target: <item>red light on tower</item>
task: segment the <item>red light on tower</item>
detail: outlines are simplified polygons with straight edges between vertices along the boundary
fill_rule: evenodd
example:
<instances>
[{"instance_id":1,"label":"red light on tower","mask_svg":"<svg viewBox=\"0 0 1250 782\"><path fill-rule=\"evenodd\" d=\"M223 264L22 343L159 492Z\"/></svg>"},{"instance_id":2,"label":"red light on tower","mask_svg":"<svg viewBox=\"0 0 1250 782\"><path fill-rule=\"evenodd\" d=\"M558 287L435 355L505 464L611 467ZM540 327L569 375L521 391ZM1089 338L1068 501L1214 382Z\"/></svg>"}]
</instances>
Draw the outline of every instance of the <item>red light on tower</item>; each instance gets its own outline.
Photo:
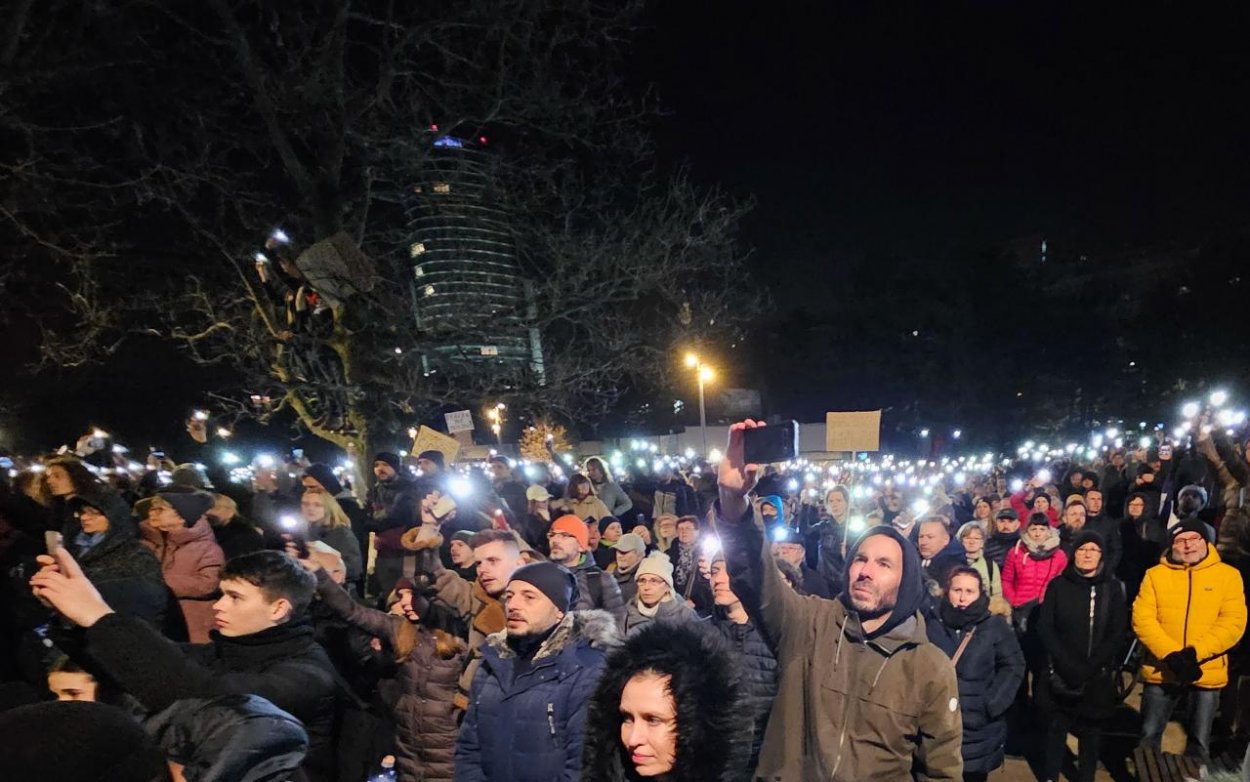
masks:
<instances>
[{"instance_id":1,"label":"red light on tower","mask_svg":"<svg viewBox=\"0 0 1250 782\"><path fill-rule=\"evenodd\" d=\"M480 136L479 139L479 143L482 145L486 145L488 141L486 136Z\"/></svg>"},{"instance_id":2,"label":"red light on tower","mask_svg":"<svg viewBox=\"0 0 1250 782\"><path fill-rule=\"evenodd\" d=\"M439 128L437 124L430 124L429 129L433 132L438 132Z\"/></svg>"}]
</instances>

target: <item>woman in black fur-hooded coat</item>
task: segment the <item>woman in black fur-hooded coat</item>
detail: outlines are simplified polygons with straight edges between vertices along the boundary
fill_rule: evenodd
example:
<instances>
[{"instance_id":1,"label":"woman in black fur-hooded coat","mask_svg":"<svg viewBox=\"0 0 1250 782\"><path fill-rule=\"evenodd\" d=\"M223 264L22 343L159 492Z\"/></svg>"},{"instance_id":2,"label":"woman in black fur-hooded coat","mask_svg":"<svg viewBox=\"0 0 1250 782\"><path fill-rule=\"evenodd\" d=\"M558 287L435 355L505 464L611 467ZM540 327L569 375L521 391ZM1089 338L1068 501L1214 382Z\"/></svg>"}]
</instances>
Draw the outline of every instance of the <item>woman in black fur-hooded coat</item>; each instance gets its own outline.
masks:
<instances>
[{"instance_id":1,"label":"woman in black fur-hooded coat","mask_svg":"<svg viewBox=\"0 0 1250 782\"><path fill-rule=\"evenodd\" d=\"M621 737L622 718L619 710L624 688L636 675L652 673L670 677L669 692L674 702L676 718L676 746L673 769L667 776L674 782L735 782L746 777L752 730L751 717L742 699L737 660L723 639L701 624L650 623L607 657L605 668L589 706L583 756L583 779L598 782L639 782L645 778L636 771Z\"/></svg>"}]
</instances>

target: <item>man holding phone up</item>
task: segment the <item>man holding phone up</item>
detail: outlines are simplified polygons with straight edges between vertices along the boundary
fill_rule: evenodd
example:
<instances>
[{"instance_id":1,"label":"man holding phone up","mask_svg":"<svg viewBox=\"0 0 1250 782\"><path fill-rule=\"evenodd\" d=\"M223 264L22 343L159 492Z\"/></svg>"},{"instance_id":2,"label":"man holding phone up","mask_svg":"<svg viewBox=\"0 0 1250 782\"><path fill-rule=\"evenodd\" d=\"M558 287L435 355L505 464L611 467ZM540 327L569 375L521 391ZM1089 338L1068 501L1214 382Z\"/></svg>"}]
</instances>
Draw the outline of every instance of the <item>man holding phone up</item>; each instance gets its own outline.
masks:
<instances>
[{"instance_id":1,"label":"man holding phone up","mask_svg":"<svg viewBox=\"0 0 1250 782\"><path fill-rule=\"evenodd\" d=\"M840 782L869 779L962 780L961 720L956 679L950 659L928 641L920 609L925 596L918 552L891 527L873 527L848 551L845 587L836 600L800 596L785 585L773 561L760 519L750 512L749 494L755 485L761 465L745 462L744 432L764 426L750 420L732 425L724 458L719 465L717 525L733 589L775 651L781 674L755 777L790 782L818 779Z\"/></svg>"}]
</instances>

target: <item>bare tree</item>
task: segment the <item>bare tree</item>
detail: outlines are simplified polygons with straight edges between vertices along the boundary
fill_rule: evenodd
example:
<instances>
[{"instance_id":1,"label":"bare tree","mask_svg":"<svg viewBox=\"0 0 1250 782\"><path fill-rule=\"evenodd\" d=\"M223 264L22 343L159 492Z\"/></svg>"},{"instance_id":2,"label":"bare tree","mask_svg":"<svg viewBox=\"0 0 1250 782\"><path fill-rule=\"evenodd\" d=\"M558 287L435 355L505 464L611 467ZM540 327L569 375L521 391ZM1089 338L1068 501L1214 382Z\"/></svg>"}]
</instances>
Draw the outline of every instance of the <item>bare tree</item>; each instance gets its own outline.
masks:
<instances>
[{"instance_id":1,"label":"bare tree","mask_svg":"<svg viewBox=\"0 0 1250 782\"><path fill-rule=\"evenodd\" d=\"M19 273L42 286L38 304L14 302L42 325L45 364L71 366L104 359L125 339L156 338L177 342L197 362L222 366L228 383L211 391L238 416L291 412L308 431L336 444L366 446L369 435L398 430L440 404L498 397L517 406L584 420L606 413L626 386L663 387L673 346L752 315L757 299L741 281L742 265L732 239L744 206L657 170L649 137L655 111L625 80L623 64L642 4L580 0L498 0L437 4L376 0L324 0L301 3L224 0L202 2L53 0L17 3L3 24L0 124L0 232ZM446 338L415 319L410 214L439 164L442 138L477 145L492 202L504 212L529 295L514 312L464 313L468 332L494 317L543 336L542 373L455 359L431 366L432 346ZM312 280L296 261L301 249L335 236L339 247L359 247L369 264L350 279ZM280 225L292 243L268 239Z\"/></svg>"}]
</instances>

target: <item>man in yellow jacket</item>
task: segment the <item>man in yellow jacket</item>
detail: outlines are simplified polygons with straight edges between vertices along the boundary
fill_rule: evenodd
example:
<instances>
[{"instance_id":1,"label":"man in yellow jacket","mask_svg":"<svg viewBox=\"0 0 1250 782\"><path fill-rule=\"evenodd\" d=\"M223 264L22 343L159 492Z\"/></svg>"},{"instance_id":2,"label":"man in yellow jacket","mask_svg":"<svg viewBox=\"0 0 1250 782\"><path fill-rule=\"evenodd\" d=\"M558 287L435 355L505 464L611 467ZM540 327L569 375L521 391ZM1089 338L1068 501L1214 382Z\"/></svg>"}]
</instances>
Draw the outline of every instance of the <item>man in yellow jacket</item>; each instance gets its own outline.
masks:
<instances>
[{"instance_id":1,"label":"man in yellow jacket","mask_svg":"<svg viewBox=\"0 0 1250 782\"><path fill-rule=\"evenodd\" d=\"M1246 627L1247 609L1241 576L1236 569L1224 563L1208 539L1205 524L1192 516L1169 529L1170 549L1157 565L1148 570L1133 606L1132 627L1148 653L1141 670L1146 683L1142 699L1142 746L1158 749L1162 733L1179 698L1188 691L1193 707L1188 729L1187 754L1208 762L1210 733L1220 691L1228 682L1228 661L1226 652L1238 642Z\"/></svg>"}]
</instances>

